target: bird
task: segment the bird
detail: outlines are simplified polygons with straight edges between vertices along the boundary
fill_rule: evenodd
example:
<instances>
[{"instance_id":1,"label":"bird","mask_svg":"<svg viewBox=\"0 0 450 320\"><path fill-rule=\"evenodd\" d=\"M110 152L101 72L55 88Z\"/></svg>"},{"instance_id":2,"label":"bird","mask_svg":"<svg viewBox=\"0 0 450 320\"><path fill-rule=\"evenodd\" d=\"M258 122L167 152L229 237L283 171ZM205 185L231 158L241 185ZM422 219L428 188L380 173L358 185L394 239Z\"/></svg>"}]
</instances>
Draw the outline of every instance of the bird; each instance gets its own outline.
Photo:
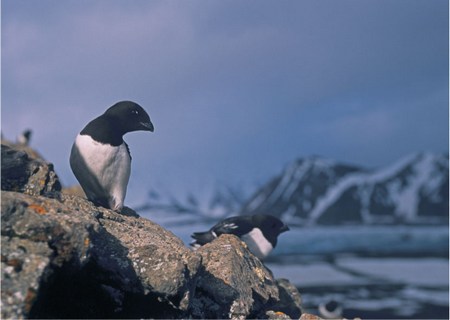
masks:
<instances>
[{"instance_id":1,"label":"bird","mask_svg":"<svg viewBox=\"0 0 450 320\"><path fill-rule=\"evenodd\" d=\"M232 234L238 236L247 246L250 251L261 260L267 257L277 244L277 239L280 234L289 230L289 227L283 223L280 219L271 215L263 214L257 214L253 215L235 216L224 219L212 227L209 231L203 232L194 232L191 236L194 240L191 244L195 249L212 241L222 234Z\"/></svg>"},{"instance_id":2,"label":"bird","mask_svg":"<svg viewBox=\"0 0 450 320\"><path fill-rule=\"evenodd\" d=\"M343 310L342 307L338 302L334 300L331 300L325 303L324 302L319 304L319 312L321 316L325 319L342 319Z\"/></svg>"},{"instance_id":3,"label":"bird","mask_svg":"<svg viewBox=\"0 0 450 320\"><path fill-rule=\"evenodd\" d=\"M31 129L27 129L22 132L22 133L17 136L17 143L24 146L28 146L31 139L32 134L32 130Z\"/></svg>"},{"instance_id":4,"label":"bird","mask_svg":"<svg viewBox=\"0 0 450 320\"><path fill-rule=\"evenodd\" d=\"M120 213L123 207L131 170L131 156L129 148L123 138L126 133L137 131L154 131L154 127L147 112L137 103L130 101L120 101L109 108L101 115L89 122L76 137L71 150L70 159L70 167L85 193L88 199L96 205L111 209Z\"/></svg>"}]
</instances>

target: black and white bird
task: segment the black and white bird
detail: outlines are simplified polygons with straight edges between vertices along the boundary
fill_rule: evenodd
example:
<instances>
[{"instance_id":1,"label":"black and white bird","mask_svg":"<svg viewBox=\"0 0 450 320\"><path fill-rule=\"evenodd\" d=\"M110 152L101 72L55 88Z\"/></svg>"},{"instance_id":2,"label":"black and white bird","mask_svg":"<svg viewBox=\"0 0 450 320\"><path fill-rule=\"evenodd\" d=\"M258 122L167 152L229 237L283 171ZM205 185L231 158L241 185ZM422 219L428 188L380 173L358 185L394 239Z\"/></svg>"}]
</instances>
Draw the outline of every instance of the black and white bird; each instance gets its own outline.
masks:
<instances>
[{"instance_id":1,"label":"black and white bird","mask_svg":"<svg viewBox=\"0 0 450 320\"><path fill-rule=\"evenodd\" d=\"M327 301L329 302L319 304L319 312L322 318L327 319L342 319L343 309L341 305L336 301L334 300Z\"/></svg>"},{"instance_id":2,"label":"black and white bird","mask_svg":"<svg viewBox=\"0 0 450 320\"><path fill-rule=\"evenodd\" d=\"M28 146L30 142L32 134L32 130L31 129L27 129L22 132L22 133L17 136L17 143L24 146Z\"/></svg>"},{"instance_id":3,"label":"black and white bird","mask_svg":"<svg viewBox=\"0 0 450 320\"><path fill-rule=\"evenodd\" d=\"M78 135L72 147L70 158L70 165L73 172L84 191L88 199L96 204L117 211L122 211L131 169L131 157L128 146L123 139L124 134L135 131L154 131L154 127L147 112L136 103L129 101L121 101L106 110L105 113L88 123Z\"/></svg>"},{"instance_id":4,"label":"black and white bird","mask_svg":"<svg viewBox=\"0 0 450 320\"><path fill-rule=\"evenodd\" d=\"M264 259L276 246L278 236L282 233L289 230L288 226L274 216L261 214L254 214L256 215L242 216L236 216L227 218L213 226L209 231L203 232L196 232L191 235L194 240L190 245L194 247L199 247L210 242L222 234L232 234L237 236L246 243L251 252L260 259Z\"/></svg>"}]
</instances>

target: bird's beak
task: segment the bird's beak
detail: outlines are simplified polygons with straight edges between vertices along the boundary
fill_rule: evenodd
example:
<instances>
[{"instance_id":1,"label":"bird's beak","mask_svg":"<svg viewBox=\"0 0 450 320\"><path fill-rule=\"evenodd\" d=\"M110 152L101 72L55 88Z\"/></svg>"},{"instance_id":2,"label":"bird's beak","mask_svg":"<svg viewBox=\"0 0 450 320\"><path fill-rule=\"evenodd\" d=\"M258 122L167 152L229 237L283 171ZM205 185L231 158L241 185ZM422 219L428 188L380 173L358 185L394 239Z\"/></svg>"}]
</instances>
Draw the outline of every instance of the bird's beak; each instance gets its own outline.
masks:
<instances>
[{"instance_id":1,"label":"bird's beak","mask_svg":"<svg viewBox=\"0 0 450 320\"><path fill-rule=\"evenodd\" d=\"M280 230L280 233L282 233L290 230L288 226L287 225L283 225Z\"/></svg>"},{"instance_id":2,"label":"bird's beak","mask_svg":"<svg viewBox=\"0 0 450 320\"><path fill-rule=\"evenodd\" d=\"M150 122L140 122L141 126L142 126L143 130L148 131L154 132L152 131L154 131L154 127L152 123Z\"/></svg>"}]
</instances>

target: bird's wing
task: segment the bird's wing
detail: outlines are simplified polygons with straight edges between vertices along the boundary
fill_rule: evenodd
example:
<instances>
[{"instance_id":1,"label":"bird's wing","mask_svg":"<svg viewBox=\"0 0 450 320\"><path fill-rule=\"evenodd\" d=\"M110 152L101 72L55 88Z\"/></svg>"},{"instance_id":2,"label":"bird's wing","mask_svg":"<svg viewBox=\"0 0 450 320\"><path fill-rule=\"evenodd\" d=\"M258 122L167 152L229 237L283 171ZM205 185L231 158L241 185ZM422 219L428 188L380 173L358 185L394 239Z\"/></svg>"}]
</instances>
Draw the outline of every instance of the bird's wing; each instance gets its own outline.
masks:
<instances>
[{"instance_id":1,"label":"bird's wing","mask_svg":"<svg viewBox=\"0 0 450 320\"><path fill-rule=\"evenodd\" d=\"M132 158L130 150L128 145L125 141L123 142L126 148L128 154L130 158L130 162L132 159Z\"/></svg>"},{"instance_id":2,"label":"bird's wing","mask_svg":"<svg viewBox=\"0 0 450 320\"><path fill-rule=\"evenodd\" d=\"M206 231L208 232L194 232L191 236L194 240L191 244L191 246L194 246L199 245L199 246L203 245L212 241L216 238L210 231Z\"/></svg>"},{"instance_id":3,"label":"bird's wing","mask_svg":"<svg viewBox=\"0 0 450 320\"><path fill-rule=\"evenodd\" d=\"M218 235L223 234L233 234L237 236L240 236L249 232L253 229L250 218L245 216L239 216L235 217L231 217L224 220L215 225L211 230Z\"/></svg>"}]
</instances>

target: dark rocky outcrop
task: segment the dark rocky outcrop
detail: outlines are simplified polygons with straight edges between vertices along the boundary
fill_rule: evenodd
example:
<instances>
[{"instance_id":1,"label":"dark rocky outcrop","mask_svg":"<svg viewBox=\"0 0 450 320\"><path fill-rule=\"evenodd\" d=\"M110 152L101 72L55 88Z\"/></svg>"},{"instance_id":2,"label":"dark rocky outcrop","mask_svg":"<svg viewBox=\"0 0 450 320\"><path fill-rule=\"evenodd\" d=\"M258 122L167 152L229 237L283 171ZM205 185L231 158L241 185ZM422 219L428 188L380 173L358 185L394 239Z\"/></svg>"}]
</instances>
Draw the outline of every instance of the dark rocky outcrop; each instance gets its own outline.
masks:
<instances>
[{"instance_id":1,"label":"dark rocky outcrop","mask_svg":"<svg viewBox=\"0 0 450 320\"><path fill-rule=\"evenodd\" d=\"M197 252L201 255L205 271L200 275L197 287L197 294L193 314L200 318L234 318L259 317L261 310L268 306L273 306L279 299L278 287L269 270L245 248L245 244L236 237L231 235L224 235L218 239L200 248Z\"/></svg>"},{"instance_id":2,"label":"dark rocky outcrop","mask_svg":"<svg viewBox=\"0 0 450 320\"><path fill-rule=\"evenodd\" d=\"M1 318L227 318L247 318L251 317L279 319L300 317L300 294L287 280L276 280L270 271L254 256L247 250L244 243L234 236L224 236L196 251L189 250L174 234L149 220L138 216L133 210L126 208L120 213L96 206L84 198L60 193L61 186L51 164L14 148L2 145L1 245L2 307Z\"/></svg>"},{"instance_id":3,"label":"dark rocky outcrop","mask_svg":"<svg viewBox=\"0 0 450 320\"><path fill-rule=\"evenodd\" d=\"M135 216L127 216L102 208L97 208L85 199L63 195L58 200L39 196L31 196L15 192L2 191L2 260L8 266L13 261L19 267L6 267L3 280L2 300L11 302L15 307L22 306L8 317L28 316L34 318L64 318L169 317L180 316L186 313L195 287L195 277L201 267L201 258L192 252L173 234L148 220ZM25 283L24 276L33 281ZM2 312L7 311L4 305Z\"/></svg>"},{"instance_id":4,"label":"dark rocky outcrop","mask_svg":"<svg viewBox=\"0 0 450 320\"><path fill-rule=\"evenodd\" d=\"M1 151L1 157L2 161L1 170L1 189L21 192L33 195L41 195L47 193L61 190L61 184L56 174L53 169L53 165L45 161L26 147L19 147L19 149L14 149L9 146L2 144Z\"/></svg>"}]
</instances>

